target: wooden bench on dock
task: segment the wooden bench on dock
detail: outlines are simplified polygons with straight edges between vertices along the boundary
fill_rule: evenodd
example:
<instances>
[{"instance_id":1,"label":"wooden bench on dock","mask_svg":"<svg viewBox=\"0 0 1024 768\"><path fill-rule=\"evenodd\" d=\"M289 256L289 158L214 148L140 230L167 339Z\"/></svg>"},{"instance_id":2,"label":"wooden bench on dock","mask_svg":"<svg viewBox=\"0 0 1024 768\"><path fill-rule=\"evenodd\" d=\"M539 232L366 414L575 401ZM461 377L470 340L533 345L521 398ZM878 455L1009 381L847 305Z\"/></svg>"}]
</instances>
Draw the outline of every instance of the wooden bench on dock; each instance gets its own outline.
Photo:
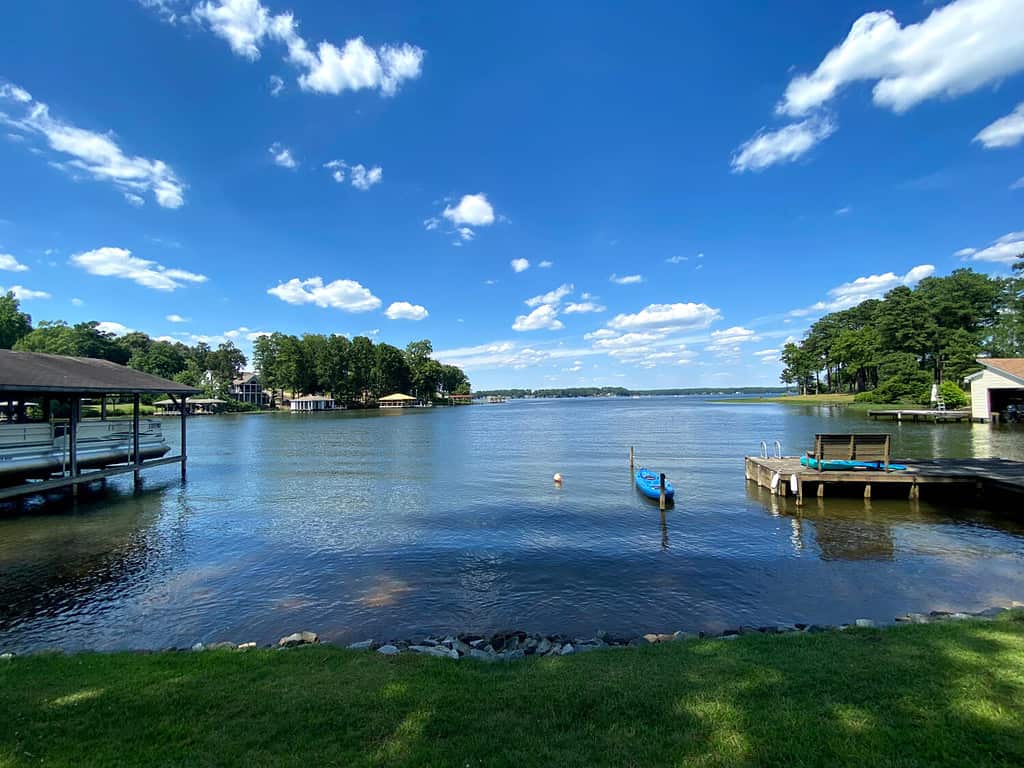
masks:
<instances>
[{"instance_id":1,"label":"wooden bench on dock","mask_svg":"<svg viewBox=\"0 0 1024 768\"><path fill-rule=\"evenodd\" d=\"M877 462L888 472L889 468L891 436L886 433L868 433L866 434L816 434L814 452L807 452L807 458L815 460L815 466L819 472L823 471L823 462L832 461L846 461Z\"/></svg>"}]
</instances>

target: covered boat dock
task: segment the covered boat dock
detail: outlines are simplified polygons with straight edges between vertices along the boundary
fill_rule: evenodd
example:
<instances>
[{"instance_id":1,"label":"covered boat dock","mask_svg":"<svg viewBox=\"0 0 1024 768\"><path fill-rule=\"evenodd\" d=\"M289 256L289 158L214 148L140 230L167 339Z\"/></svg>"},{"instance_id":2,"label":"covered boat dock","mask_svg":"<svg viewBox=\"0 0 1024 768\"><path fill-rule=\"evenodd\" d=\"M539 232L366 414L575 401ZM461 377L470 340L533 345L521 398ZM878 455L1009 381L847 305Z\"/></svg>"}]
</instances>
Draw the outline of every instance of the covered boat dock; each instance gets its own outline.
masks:
<instances>
[{"instance_id":1,"label":"covered boat dock","mask_svg":"<svg viewBox=\"0 0 1024 768\"><path fill-rule=\"evenodd\" d=\"M2 431L9 434L0 444L0 500L69 487L76 496L79 484L131 472L138 486L142 469L177 463L184 479L187 460L187 397L201 392L196 388L135 370L104 360L8 350L0 350L0 401L6 401ZM82 426L82 399L100 399L100 422L106 422L107 398L112 395L132 398L131 432L127 434L128 446L123 458L106 463L102 458L100 468L84 471L79 439ZM141 395L164 395L176 401L181 411L180 455L144 460L145 450L140 450L140 415ZM6 463L13 469L18 457L14 448L19 437L28 437L31 430L49 427L51 437L59 435L66 446L66 458L57 471L47 472L44 479L25 479L17 485L3 486ZM67 410L68 418L58 420L53 418L54 403ZM42 421L31 421L28 413L30 405L41 412ZM8 471L6 476L21 479L17 471Z\"/></svg>"}]
</instances>

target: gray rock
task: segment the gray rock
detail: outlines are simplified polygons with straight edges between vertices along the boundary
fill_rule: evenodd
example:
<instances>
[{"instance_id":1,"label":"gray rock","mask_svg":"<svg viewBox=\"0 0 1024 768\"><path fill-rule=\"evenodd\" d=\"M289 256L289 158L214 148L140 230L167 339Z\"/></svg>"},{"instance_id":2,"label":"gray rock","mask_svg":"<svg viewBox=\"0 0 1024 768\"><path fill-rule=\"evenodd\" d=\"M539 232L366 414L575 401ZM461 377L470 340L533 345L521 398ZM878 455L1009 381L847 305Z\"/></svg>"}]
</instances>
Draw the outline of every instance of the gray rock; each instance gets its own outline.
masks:
<instances>
[{"instance_id":1,"label":"gray rock","mask_svg":"<svg viewBox=\"0 0 1024 768\"><path fill-rule=\"evenodd\" d=\"M399 654L399 648L394 645L390 644L386 644L377 649L377 652L387 656Z\"/></svg>"},{"instance_id":2,"label":"gray rock","mask_svg":"<svg viewBox=\"0 0 1024 768\"><path fill-rule=\"evenodd\" d=\"M207 646L207 650L215 651L218 650L236 650L236 645L231 642L223 641L211 644Z\"/></svg>"},{"instance_id":3,"label":"gray rock","mask_svg":"<svg viewBox=\"0 0 1024 768\"><path fill-rule=\"evenodd\" d=\"M826 625L810 624L802 631L809 634L816 634L826 632L831 630L833 628Z\"/></svg>"},{"instance_id":4,"label":"gray rock","mask_svg":"<svg viewBox=\"0 0 1024 768\"><path fill-rule=\"evenodd\" d=\"M454 639L452 644L452 648L463 656L468 655L472 648L467 644L458 639Z\"/></svg>"},{"instance_id":5,"label":"gray rock","mask_svg":"<svg viewBox=\"0 0 1024 768\"><path fill-rule=\"evenodd\" d=\"M256 642L247 642L238 645L237 648L238 651L244 651L253 650L257 648Z\"/></svg>"},{"instance_id":6,"label":"gray rock","mask_svg":"<svg viewBox=\"0 0 1024 768\"><path fill-rule=\"evenodd\" d=\"M874 628L876 625L874 621L869 619L861 618L855 619L855 626L861 628Z\"/></svg>"},{"instance_id":7,"label":"gray rock","mask_svg":"<svg viewBox=\"0 0 1024 768\"><path fill-rule=\"evenodd\" d=\"M281 638L278 643L278 647L292 647L302 645L314 644L319 643L319 637L315 632L303 631L294 633L288 636Z\"/></svg>"},{"instance_id":8,"label":"gray rock","mask_svg":"<svg viewBox=\"0 0 1024 768\"><path fill-rule=\"evenodd\" d=\"M440 646L414 645L408 649L414 652L440 657L450 658L456 660L460 657L457 651Z\"/></svg>"},{"instance_id":9,"label":"gray rock","mask_svg":"<svg viewBox=\"0 0 1024 768\"><path fill-rule=\"evenodd\" d=\"M472 648L479 648L487 644L487 640L484 638L475 639L470 641L469 644Z\"/></svg>"},{"instance_id":10,"label":"gray rock","mask_svg":"<svg viewBox=\"0 0 1024 768\"><path fill-rule=\"evenodd\" d=\"M570 643L566 643L560 650L560 655L567 655L574 654L575 650L574 646Z\"/></svg>"},{"instance_id":11,"label":"gray rock","mask_svg":"<svg viewBox=\"0 0 1024 768\"><path fill-rule=\"evenodd\" d=\"M0 654L0 660L4 661L8 661L14 659L14 654L10 652L7 652Z\"/></svg>"},{"instance_id":12,"label":"gray rock","mask_svg":"<svg viewBox=\"0 0 1024 768\"><path fill-rule=\"evenodd\" d=\"M948 618L955 621L966 620L973 618L970 614L959 612L953 614Z\"/></svg>"},{"instance_id":13,"label":"gray rock","mask_svg":"<svg viewBox=\"0 0 1024 768\"><path fill-rule=\"evenodd\" d=\"M673 639L673 636L668 634L648 633L643 636L648 643L653 644L670 641Z\"/></svg>"},{"instance_id":14,"label":"gray rock","mask_svg":"<svg viewBox=\"0 0 1024 768\"><path fill-rule=\"evenodd\" d=\"M688 640L697 639L698 635L695 633L682 631L678 631L672 634L672 641L684 641Z\"/></svg>"},{"instance_id":15,"label":"gray rock","mask_svg":"<svg viewBox=\"0 0 1024 768\"><path fill-rule=\"evenodd\" d=\"M496 657L492 654L490 654L477 648L471 648L468 654L467 654L469 658L476 660L489 662L494 661Z\"/></svg>"},{"instance_id":16,"label":"gray rock","mask_svg":"<svg viewBox=\"0 0 1024 768\"><path fill-rule=\"evenodd\" d=\"M734 640L738 638L740 634L723 634L715 637L714 639L723 640Z\"/></svg>"},{"instance_id":17,"label":"gray rock","mask_svg":"<svg viewBox=\"0 0 1024 768\"><path fill-rule=\"evenodd\" d=\"M526 655L524 649L518 649L509 651L503 654L505 661L513 661L525 659Z\"/></svg>"},{"instance_id":18,"label":"gray rock","mask_svg":"<svg viewBox=\"0 0 1024 768\"><path fill-rule=\"evenodd\" d=\"M1003 614L1007 609L997 606L993 606L975 614L976 617L991 618L995 618Z\"/></svg>"},{"instance_id":19,"label":"gray rock","mask_svg":"<svg viewBox=\"0 0 1024 768\"><path fill-rule=\"evenodd\" d=\"M204 644L200 642L196 642L190 649L195 652L203 651L205 648Z\"/></svg>"},{"instance_id":20,"label":"gray rock","mask_svg":"<svg viewBox=\"0 0 1024 768\"><path fill-rule=\"evenodd\" d=\"M641 637L635 637L629 641L628 645L636 647L649 645L650 642L645 635Z\"/></svg>"},{"instance_id":21,"label":"gray rock","mask_svg":"<svg viewBox=\"0 0 1024 768\"><path fill-rule=\"evenodd\" d=\"M551 641L546 638L541 638L536 647L536 651L535 651L537 655L543 655L547 653L551 650L552 646Z\"/></svg>"},{"instance_id":22,"label":"gray rock","mask_svg":"<svg viewBox=\"0 0 1024 768\"><path fill-rule=\"evenodd\" d=\"M349 645L348 648L354 650L370 650L372 647L374 642L371 638L370 640L359 641Z\"/></svg>"}]
</instances>

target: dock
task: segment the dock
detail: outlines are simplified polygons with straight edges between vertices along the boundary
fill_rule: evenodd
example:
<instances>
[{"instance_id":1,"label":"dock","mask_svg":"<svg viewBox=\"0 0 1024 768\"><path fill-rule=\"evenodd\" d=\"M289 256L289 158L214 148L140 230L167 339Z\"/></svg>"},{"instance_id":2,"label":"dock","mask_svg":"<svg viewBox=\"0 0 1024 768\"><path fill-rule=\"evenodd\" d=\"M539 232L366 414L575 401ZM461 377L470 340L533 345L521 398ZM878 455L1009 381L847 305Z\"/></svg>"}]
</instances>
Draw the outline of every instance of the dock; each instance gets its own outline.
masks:
<instances>
[{"instance_id":1,"label":"dock","mask_svg":"<svg viewBox=\"0 0 1024 768\"><path fill-rule=\"evenodd\" d=\"M778 496L795 496L797 506L803 506L806 493L822 498L830 487L837 494L849 495L856 494L870 500L874 488L904 494L907 499L920 499L923 488L938 491L956 490L977 494L1024 495L1024 463L996 458L933 459L894 459L892 463L906 466L907 470L851 470L847 471L827 470L821 471L801 465L799 456L770 457L748 456L745 460L745 475L747 480L769 489Z\"/></svg>"},{"instance_id":2,"label":"dock","mask_svg":"<svg viewBox=\"0 0 1024 768\"><path fill-rule=\"evenodd\" d=\"M971 410L900 409L898 410L868 410L868 416L875 419L886 418L899 422L906 421L930 421L934 423L945 422L959 422L964 420L971 421Z\"/></svg>"}]
</instances>

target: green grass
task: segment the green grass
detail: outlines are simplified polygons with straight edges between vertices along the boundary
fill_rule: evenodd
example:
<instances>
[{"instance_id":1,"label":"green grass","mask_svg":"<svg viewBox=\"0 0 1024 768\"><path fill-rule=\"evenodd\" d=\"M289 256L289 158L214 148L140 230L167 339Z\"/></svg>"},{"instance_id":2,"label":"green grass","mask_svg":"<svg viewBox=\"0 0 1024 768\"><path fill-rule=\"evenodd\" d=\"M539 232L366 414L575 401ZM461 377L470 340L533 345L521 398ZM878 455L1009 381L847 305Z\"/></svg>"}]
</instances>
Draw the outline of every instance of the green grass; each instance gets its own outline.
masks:
<instances>
[{"instance_id":1,"label":"green grass","mask_svg":"<svg viewBox=\"0 0 1024 768\"><path fill-rule=\"evenodd\" d=\"M734 640L703 640L492 665L405 655L397 657L319 646L282 651L128 654L34 655L0 663L0 766L303 766L753 766L848 766L1023 765L1024 756L1024 616L1014 618L791 636L746 635Z\"/></svg>"},{"instance_id":2,"label":"green grass","mask_svg":"<svg viewBox=\"0 0 1024 768\"><path fill-rule=\"evenodd\" d=\"M131 416L133 413L133 404L107 404L107 416L112 417ZM101 406L82 406L82 416L91 418L100 416ZM156 409L153 405L140 404L140 415L147 416L155 415Z\"/></svg>"},{"instance_id":3,"label":"green grass","mask_svg":"<svg viewBox=\"0 0 1024 768\"><path fill-rule=\"evenodd\" d=\"M798 405L843 406L855 411L881 410L896 410L902 408L920 408L924 406L903 403L883 404L855 402L853 394L824 394L816 395L810 394L808 395L790 395L767 397L736 398L717 402L731 404L735 403L748 404L778 403Z\"/></svg>"}]
</instances>

